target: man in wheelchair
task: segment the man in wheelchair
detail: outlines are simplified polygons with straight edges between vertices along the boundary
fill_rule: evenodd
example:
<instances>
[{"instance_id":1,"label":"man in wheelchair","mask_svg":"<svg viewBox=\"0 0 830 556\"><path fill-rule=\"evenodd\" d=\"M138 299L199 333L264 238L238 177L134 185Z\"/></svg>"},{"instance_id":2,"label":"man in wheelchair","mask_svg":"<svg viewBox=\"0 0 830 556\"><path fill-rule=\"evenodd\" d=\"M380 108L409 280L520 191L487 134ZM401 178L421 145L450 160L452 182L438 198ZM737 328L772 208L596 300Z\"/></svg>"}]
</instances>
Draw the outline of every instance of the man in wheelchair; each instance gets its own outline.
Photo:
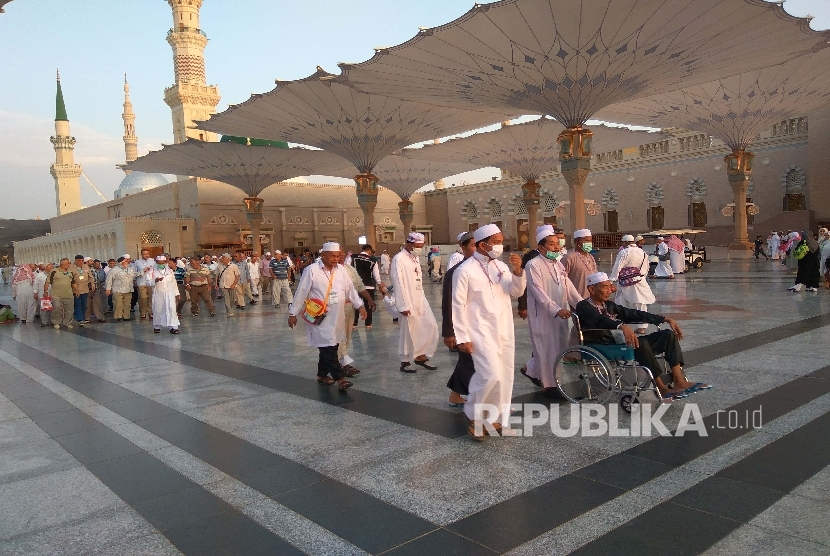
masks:
<instances>
[{"instance_id":1,"label":"man in wheelchair","mask_svg":"<svg viewBox=\"0 0 830 556\"><path fill-rule=\"evenodd\" d=\"M609 300L616 289L604 272L598 272L588 276L587 285L590 296L576 305L575 312L579 319L585 343L610 344L616 343L611 330L617 330L622 332L626 344L633 348L636 361L651 370L658 388L664 398L684 397L699 390L710 389L712 385L701 383L693 383L687 380L682 370L683 356L679 341L683 339L683 333L676 321L662 316L621 306ZM668 324L670 328L639 337L627 323L637 324L644 323L657 325ZM671 370L671 389L666 386L661 377L663 370L654 353L663 353L666 362Z\"/></svg>"}]
</instances>

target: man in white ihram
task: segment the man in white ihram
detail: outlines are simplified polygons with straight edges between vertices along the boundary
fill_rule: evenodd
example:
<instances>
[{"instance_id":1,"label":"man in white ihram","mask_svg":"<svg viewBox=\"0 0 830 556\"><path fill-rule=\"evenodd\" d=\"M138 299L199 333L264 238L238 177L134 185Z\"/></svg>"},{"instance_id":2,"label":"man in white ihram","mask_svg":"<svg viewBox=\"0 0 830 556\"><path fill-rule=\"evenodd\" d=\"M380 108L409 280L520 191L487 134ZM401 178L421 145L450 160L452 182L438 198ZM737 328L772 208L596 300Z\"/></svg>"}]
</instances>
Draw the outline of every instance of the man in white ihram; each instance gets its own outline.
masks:
<instances>
[{"instance_id":1,"label":"man in white ihram","mask_svg":"<svg viewBox=\"0 0 830 556\"><path fill-rule=\"evenodd\" d=\"M412 362L428 370L436 370L435 366L428 364L429 358L434 355L439 337L438 326L423 289L423 275L419 258L425 242L425 235L412 231L408 236L403 250L393 257L390 272L393 285L396 307L401 316L399 320L400 328L398 349L401 363L399 371L411 374L417 370L409 366Z\"/></svg>"},{"instance_id":2,"label":"man in white ihram","mask_svg":"<svg viewBox=\"0 0 830 556\"><path fill-rule=\"evenodd\" d=\"M654 275L655 278L666 278L673 279L674 275L671 264L669 247L665 241L664 237L660 236L657 240L656 252L658 256L658 263Z\"/></svg>"},{"instance_id":3,"label":"man in white ihram","mask_svg":"<svg viewBox=\"0 0 830 556\"><path fill-rule=\"evenodd\" d=\"M631 235L624 235L621 242L628 245L619 251L609 278L613 283L619 280L620 271L627 268L638 268L642 277L629 280L635 282L628 285L619 284L617 289L615 302L627 308L648 312L648 305L655 303L656 299L647 281L649 266L648 256L635 242L635 238ZM636 332L643 335L646 331L647 323L637 324Z\"/></svg>"},{"instance_id":4,"label":"man in white ihram","mask_svg":"<svg viewBox=\"0 0 830 556\"><path fill-rule=\"evenodd\" d=\"M447 273L452 268L458 264L464 261L465 258L462 252L461 247L462 240L467 236L468 232L461 232L457 237L457 242L459 245L459 249L454 252L449 256L447 264Z\"/></svg>"},{"instance_id":5,"label":"man in white ihram","mask_svg":"<svg viewBox=\"0 0 830 556\"><path fill-rule=\"evenodd\" d=\"M509 434L509 418L514 376L515 342L511 296L517 297L525 291L526 283L520 257L514 253L510 255L509 266L497 259L502 255L504 238L499 228L493 223L478 228L474 233L476 252L456 269L453 276L452 313L458 351L472 355L476 371L470 382L468 399L463 409L470 422L467 433L478 442L486 435ZM488 415L484 415L485 408L490 410Z\"/></svg>"},{"instance_id":6,"label":"man in white ihram","mask_svg":"<svg viewBox=\"0 0 830 556\"><path fill-rule=\"evenodd\" d=\"M167 256L160 255L155 258L156 264L147 275L147 279L153 281L152 305L154 333L160 333L162 327L170 327L171 334L179 334L179 321L176 308L179 297L179 292L175 277L174 270L168 265Z\"/></svg>"}]
</instances>

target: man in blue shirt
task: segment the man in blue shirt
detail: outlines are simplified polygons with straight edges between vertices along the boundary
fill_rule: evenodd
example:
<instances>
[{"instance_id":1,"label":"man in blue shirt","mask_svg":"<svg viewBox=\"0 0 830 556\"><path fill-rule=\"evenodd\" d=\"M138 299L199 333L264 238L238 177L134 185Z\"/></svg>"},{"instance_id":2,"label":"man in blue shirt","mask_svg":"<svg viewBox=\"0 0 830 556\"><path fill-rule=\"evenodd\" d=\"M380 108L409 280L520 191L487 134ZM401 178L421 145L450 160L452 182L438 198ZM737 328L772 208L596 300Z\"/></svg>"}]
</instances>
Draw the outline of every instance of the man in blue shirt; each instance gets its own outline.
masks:
<instances>
[{"instance_id":1,"label":"man in blue shirt","mask_svg":"<svg viewBox=\"0 0 830 556\"><path fill-rule=\"evenodd\" d=\"M272 280L272 297L275 308L279 309L281 300L284 296L288 304L293 303L293 295L290 286L292 280L293 270L291 262L279 251L275 251L269 266Z\"/></svg>"}]
</instances>

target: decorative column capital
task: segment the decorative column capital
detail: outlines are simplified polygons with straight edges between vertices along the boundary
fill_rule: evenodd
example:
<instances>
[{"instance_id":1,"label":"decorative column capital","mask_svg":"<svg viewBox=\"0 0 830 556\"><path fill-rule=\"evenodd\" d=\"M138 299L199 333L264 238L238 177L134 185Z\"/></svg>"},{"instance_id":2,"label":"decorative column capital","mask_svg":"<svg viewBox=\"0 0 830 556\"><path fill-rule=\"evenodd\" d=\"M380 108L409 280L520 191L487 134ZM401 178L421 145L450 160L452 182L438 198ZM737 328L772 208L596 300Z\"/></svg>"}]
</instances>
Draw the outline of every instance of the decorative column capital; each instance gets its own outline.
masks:
<instances>
[{"instance_id":1,"label":"decorative column capital","mask_svg":"<svg viewBox=\"0 0 830 556\"><path fill-rule=\"evenodd\" d=\"M356 185L356 192L360 205L371 203L373 207L376 205L379 192L378 185L379 178L370 172L366 172L358 175L353 178Z\"/></svg>"},{"instance_id":2,"label":"decorative column capital","mask_svg":"<svg viewBox=\"0 0 830 556\"><path fill-rule=\"evenodd\" d=\"M264 201L263 199L255 197L247 197L243 199L246 215L249 220L254 220L252 219L261 220L262 218L262 212Z\"/></svg>"},{"instance_id":3,"label":"decorative column capital","mask_svg":"<svg viewBox=\"0 0 830 556\"><path fill-rule=\"evenodd\" d=\"M732 179L733 175L745 177L747 181L752 171L753 162L755 155L751 152L744 149L734 149L732 153L723 158L727 168L727 173L730 177L730 181L734 181Z\"/></svg>"},{"instance_id":4,"label":"decorative column capital","mask_svg":"<svg viewBox=\"0 0 830 556\"><path fill-rule=\"evenodd\" d=\"M535 180L531 179L521 186L522 194L522 199L526 207L539 205L541 199L540 192L541 186Z\"/></svg>"}]
</instances>

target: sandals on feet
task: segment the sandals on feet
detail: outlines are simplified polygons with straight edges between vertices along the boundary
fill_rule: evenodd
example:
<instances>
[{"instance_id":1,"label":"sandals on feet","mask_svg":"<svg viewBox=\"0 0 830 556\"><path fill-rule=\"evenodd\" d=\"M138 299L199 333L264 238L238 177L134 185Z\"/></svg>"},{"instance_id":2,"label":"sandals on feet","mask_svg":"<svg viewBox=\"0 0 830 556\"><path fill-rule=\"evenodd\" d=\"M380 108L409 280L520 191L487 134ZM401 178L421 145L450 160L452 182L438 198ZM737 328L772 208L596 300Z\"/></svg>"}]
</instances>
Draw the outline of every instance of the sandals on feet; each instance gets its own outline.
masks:
<instances>
[{"instance_id":1,"label":"sandals on feet","mask_svg":"<svg viewBox=\"0 0 830 556\"><path fill-rule=\"evenodd\" d=\"M342 381L338 381L338 387L340 391L344 391L353 386L353 383L349 381L345 380L340 380Z\"/></svg>"},{"instance_id":2,"label":"sandals on feet","mask_svg":"<svg viewBox=\"0 0 830 556\"><path fill-rule=\"evenodd\" d=\"M318 383L328 385L334 384L336 381L333 379L329 377L318 377L317 380Z\"/></svg>"},{"instance_id":3,"label":"sandals on feet","mask_svg":"<svg viewBox=\"0 0 830 556\"><path fill-rule=\"evenodd\" d=\"M536 386L541 388L545 388L541 380L529 376L526 371L526 367L522 367L520 370L520 373L527 378Z\"/></svg>"},{"instance_id":4,"label":"sandals on feet","mask_svg":"<svg viewBox=\"0 0 830 556\"><path fill-rule=\"evenodd\" d=\"M432 366L427 363L428 359L426 359L421 361L415 360L414 362L415 364L429 370L436 370L438 366Z\"/></svg>"},{"instance_id":5,"label":"sandals on feet","mask_svg":"<svg viewBox=\"0 0 830 556\"><path fill-rule=\"evenodd\" d=\"M418 371L409 367L410 363L408 362L404 362L406 363L401 363L400 367L400 371L404 373L410 374L414 374Z\"/></svg>"}]
</instances>

